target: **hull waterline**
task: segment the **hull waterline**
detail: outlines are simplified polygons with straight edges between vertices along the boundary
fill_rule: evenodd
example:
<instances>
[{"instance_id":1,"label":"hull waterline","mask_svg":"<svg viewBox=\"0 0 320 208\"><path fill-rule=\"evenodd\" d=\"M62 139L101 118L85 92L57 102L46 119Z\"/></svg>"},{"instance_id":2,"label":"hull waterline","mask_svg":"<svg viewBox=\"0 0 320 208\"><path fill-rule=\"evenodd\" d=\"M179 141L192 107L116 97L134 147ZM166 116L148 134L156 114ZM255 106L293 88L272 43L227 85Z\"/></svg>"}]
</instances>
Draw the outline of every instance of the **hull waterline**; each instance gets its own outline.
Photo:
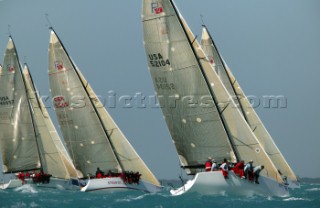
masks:
<instances>
[{"instance_id":1,"label":"hull waterline","mask_svg":"<svg viewBox=\"0 0 320 208\"><path fill-rule=\"evenodd\" d=\"M181 195L187 193L192 193L196 192L203 195L222 195L229 194L227 195L246 196L258 195L269 196L273 196L284 197L289 196L289 192L287 186L279 183L269 178L260 175L259 182L261 184L256 184L245 179L241 179L241 178L235 175L233 171L229 171L229 178L225 179L220 171L215 171L213 172L205 172L199 173L195 175L194 179L188 181L184 186L179 188L175 190L170 190L171 194L176 196Z\"/></svg>"},{"instance_id":2,"label":"hull waterline","mask_svg":"<svg viewBox=\"0 0 320 208\"><path fill-rule=\"evenodd\" d=\"M119 191L134 190L153 193L161 191L162 187L157 186L151 183L141 180L140 179L139 184L132 184L124 183L122 179L118 177L115 177L111 178L91 179L87 180L85 186L81 188L81 191L86 192L91 192L96 191L103 192L110 191L108 192Z\"/></svg>"}]
</instances>

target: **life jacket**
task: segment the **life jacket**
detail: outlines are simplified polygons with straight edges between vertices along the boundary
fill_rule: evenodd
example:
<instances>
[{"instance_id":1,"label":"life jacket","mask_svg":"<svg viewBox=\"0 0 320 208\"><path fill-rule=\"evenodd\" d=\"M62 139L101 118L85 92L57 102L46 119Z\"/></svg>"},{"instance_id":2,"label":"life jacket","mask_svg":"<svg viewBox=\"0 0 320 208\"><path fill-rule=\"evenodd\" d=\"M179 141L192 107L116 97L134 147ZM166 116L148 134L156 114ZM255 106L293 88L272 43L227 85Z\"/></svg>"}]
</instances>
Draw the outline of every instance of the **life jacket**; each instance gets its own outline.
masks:
<instances>
[{"instance_id":1,"label":"life jacket","mask_svg":"<svg viewBox=\"0 0 320 208\"><path fill-rule=\"evenodd\" d=\"M211 169L212 164L211 161L207 161L205 164L205 169L206 171L210 171Z\"/></svg>"},{"instance_id":2,"label":"life jacket","mask_svg":"<svg viewBox=\"0 0 320 208\"><path fill-rule=\"evenodd\" d=\"M241 173L242 171L243 173L244 165L242 162L238 162L234 167L233 169L235 174L236 174L240 175Z\"/></svg>"},{"instance_id":3,"label":"life jacket","mask_svg":"<svg viewBox=\"0 0 320 208\"><path fill-rule=\"evenodd\" d=\"M101 173L97 173L96 177L98 178L102 178L102 174Z\"/></svg>"}]
</instances>

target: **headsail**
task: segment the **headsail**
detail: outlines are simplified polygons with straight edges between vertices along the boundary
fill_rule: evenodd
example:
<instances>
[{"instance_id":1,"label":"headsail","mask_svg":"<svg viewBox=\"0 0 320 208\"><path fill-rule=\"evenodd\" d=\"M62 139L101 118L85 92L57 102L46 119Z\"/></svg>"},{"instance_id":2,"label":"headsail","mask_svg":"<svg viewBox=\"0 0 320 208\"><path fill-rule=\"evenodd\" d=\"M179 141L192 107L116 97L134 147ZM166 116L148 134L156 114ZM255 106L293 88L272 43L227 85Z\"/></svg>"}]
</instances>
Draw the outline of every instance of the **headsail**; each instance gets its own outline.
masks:
<instances>
[{"instance_id":1,"label":"headsail","mask_svg":"<svg viewBox=\"0 0 320 208\"><path fill-rule=\"evenodd\" d=\"M107 131L109 135L110 139L114 145L117 154L125 170L130 170L139 171L141 175L141 179L148 181L156 185L161 185L156 178L133 148L107 111L97 96L92 89L89 83L85 79L78 67L77 70L81 79L82 83L86 86L86 90L89 94L90 98L93 102L97 110L97 112L100 116L103 123L104 127Z\"/></svg>"},{"instance_id":2,"label":"headsail","mask_svg":"<svg viewBox=\"0 0 320 208\"><path fill-rule=\"evenodd\" d=\"M37 147L32 115L31 115L29 103L21 71L21 68L15 46L11 37L10 37L6 48L3 65L4 63L4 66L0 76L0 140L2 147L3 165L3 172L17 172L21 171L39 169L40 166Z\"/></svg>"},{"instance_id":3,"label":"headsail","mask_svg":"<svg viewBox=\"0 0 320 208\"><path fill-rule=\"evenodd\" d=\"M45 173L50 173L53 177L67 179L71 177L78 178L76 172L74 168L72 169L73 165L67 159L66 153L61 152L66 150L61 149L62 144L60 139L44 106L42 101L39 97L37 93L27 66L25 65L23 73L26 86L30 103L32 107L35 124L36 129L40 155L42 163L42 167ZM57 147L56 143L60 143L59 148Z\"/></svg>"},{"instance_id":4,"label":"headsail","mask_svg":"<svg viewBox=\"0 0 320 208\"><path fill-rule=\"evenodd\" d=\"M203 28L201 43L202 48L208 57L211 63L215 69L218 75L224 85L230 94L239 105L239 108L243 114L245 119L251 128L257 138L276 167L278 169L282 172L282 174L294 181L297 181L297 178L278 148L274 142L271 136L263 124L244 93L241 88L239 84L228 67L224 62L221 56L218 51L216 46L209 32L205 26Z\"/></svg>"},{"instance_id":5,"label":"headsail","mask_svg":"<svg viewBox=\"0 0 320 208\"><path fill-rule=\"evenodd\" d=\"M51 87L51 91L55 104L56 112L65 140L77 167L85 174L94 173L97 167L104 171L112 170L121 171L138 171L142 174L141 178L157 185L160 184L132 147L105 109L79 70L68 55L54 31L52 29L51 34L49 50L49 72Z\"/></svg>"},{"instance_id":6,"label":"headsail","mask_svg":"<svg viewBox=\"0 0 320 208\"><path fill-rule=\"evenodd\" d=\"M145 44L150 70L154 77L164 77L164 71L171 75L166 78L169 85L174 86L173 92L178 95L176 100L177 106L175 111L178 112L182 109L184 110L183 106L179 106L179 98L183 98L185 89L189 90L187 96L198 96L201 88L205 89L208 93L210 100L214 100L219 111L214 113L209 111L204 115L198 115L197 122L188 127L192 130L196 124L203 127L201 132L194 134L191 139L198 139L198 134L200 134L207 138L203 145L210 142L217 146L214 139L218 138L211 135L210 130L216 127L211 125L206 126L206 116L210 115L215 120L219 120L224 124L213 131L226 131L222 138L226 144L229 140L234 149L238 160L242 159L246 161L253 160L258 164L263 164L266 168L265 174L273 178L279 182L283 182L278 172L251 130L228 92L213 69L196 39L179 13L171 0L160 0L156 1L146 0L144 2L143 16L145 40ZM173 123L166 119L170 131L173 138L182 136L181 143L175 143L177 149L183 147L183 142L189 142L183 138L186 136L181 131L181 126L185 125L185 120L179 119L175 119ZM154 59L148 54L161 54L161 59ZM158 92L158 96L161 95L161 90L157 86L157 80L154 78L155 87ZM210 148L202 147L198 151L205 150L210 152ZM189 88L197 81L197 88ZM171 109L162 105L164 112ZM162 60L167 60L169 64L164 64ZM190 115L195 111L190 108ZM172 123L177 128L171 128ZM154 21L159 21L158 25ZM165 28L163 33L161 28ZM189 67L193 70L188 71ZM208 109L213 110L212 106ZM178 64L174 63L179 60ZM160 4L161 9L158 9ZM229 136L226 139L225 135ZM201 75L195 76L197 74Z\"/></svg>"}]
</instances>

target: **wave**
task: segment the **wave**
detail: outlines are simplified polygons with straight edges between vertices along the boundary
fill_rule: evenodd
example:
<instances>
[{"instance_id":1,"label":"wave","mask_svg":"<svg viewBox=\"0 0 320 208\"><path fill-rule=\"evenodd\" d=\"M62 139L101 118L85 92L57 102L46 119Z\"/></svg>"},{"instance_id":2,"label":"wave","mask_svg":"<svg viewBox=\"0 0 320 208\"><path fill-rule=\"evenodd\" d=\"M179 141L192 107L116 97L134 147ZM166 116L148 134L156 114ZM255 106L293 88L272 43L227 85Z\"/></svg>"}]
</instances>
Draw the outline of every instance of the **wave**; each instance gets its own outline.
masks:
<instances>
[{"instance_id":1,"label":"wave","mask_svg":"<svg viewBox=\"0 0 320 208\"><path fill-rule=\"evenodd\" d=\"M123 199L117 199L116 202L128 202L140 200L146 197L147 196L151 194L144 194L139 196L133 197L134 196L129 196Z\"/></svg>"},{"instance_id":2,"label":"wave","mask_svg":"<svg viewBox=\"0 0 320 208\"><path fill-rule=\"evenodd\" d=\"M311 189L307 189L304 191L320 191L320 188L312 188Z\"/></svg>"},{"instance_id":3,"label":"wave","mask_svg":"<svg viewBox=\"0 0 320 208\"><path fill-rule=\"evenodd\" d=\"M18 187L14 189L15 192L28 193L38 193L38 191L33 187L29 184L25 184L25 185Z\"/></svg>"},{"instance_id":4,"label":"wave","mask_svg":"<svg viewBox=\"0 0 320 208\"><path fill-rule=\"evenodd\" d=\"M283 199L283 201L313 201L311 199L303 198L289 197L291 198Z\"/></svg>"}]
</instances>

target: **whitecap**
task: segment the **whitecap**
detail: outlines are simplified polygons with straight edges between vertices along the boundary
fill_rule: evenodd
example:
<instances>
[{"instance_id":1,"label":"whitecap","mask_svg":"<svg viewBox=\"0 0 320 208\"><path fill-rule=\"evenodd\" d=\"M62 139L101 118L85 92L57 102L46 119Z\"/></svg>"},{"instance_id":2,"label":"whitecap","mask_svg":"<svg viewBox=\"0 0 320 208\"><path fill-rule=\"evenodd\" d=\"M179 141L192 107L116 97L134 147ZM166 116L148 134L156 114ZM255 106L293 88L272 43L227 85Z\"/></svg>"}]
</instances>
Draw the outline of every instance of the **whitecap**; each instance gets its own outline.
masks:
<instances>
[{"instance_id":1,"label":"whitecap","mask_svg":"<svg viewBox=\"0 0 320 208\"><path fill-rule=\"evenodd\" d=\"M35 207L39 207L39 205L34 202L31 202L29 205L29 207L33 207L31 208Z\"/></svg>"},{"instance_id":2,"label":"whitecap","mask_svg":"<svg viewBox=\"0 0 320 208\"><path fill-rule=\"evenodd\" d=\"M33 187L29 184L25 184L25 185L15 188L14 191L24 193L38 193L38 191Z\"/></svg>"},{"instance_id":3,"label":"whitecap","mask_svg":"<svg viewBox=\"0 0 320 208\"><path fill-rule=\"evenodd\" d=\"M312 201L309 199L303 198L289 197L291 198L283 199L283 201Z\"/></svg>"},{"instance_id":4,"label":"whitecap","mask_svg":"<svg viewBox=\"0 0 320 208\"><path fill-rule=\"evenodd\" d=\"M320 191L320 188L312 188L310 189L306 189L306 191Z\"/></svg>"},{"instance_id":5,"label":"whitecap","mask_svg":"<svg viewBox=\"0 0 320 208\"><path fill-rule=\"evenodd\" d=\"M151 195L149 194L143 194L145 195L141 195L136 197L128 197L124 199L117 199L116 202L129 202L143 199L145 197L148 195Z\"/></svg>"}]
</instances>

